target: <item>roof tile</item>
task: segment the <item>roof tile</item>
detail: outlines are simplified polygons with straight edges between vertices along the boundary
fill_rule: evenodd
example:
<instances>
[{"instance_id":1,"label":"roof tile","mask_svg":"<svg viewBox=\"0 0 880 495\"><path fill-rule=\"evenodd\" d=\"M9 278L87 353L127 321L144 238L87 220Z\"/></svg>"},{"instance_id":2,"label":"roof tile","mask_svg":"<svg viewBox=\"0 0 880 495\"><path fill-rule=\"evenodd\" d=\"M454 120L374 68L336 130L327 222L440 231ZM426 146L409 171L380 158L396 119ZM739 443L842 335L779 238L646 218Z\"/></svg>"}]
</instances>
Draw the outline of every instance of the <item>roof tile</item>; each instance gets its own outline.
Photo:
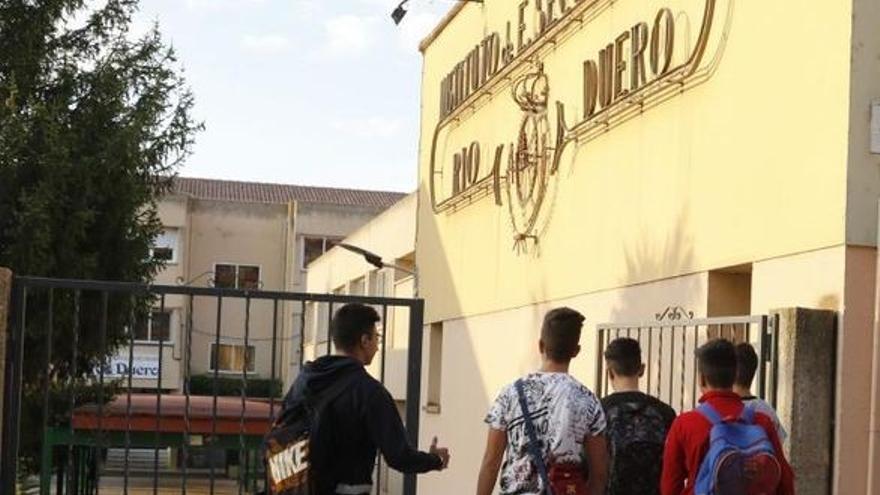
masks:
<instances>
[{"instance_id":1,"label":"roof tile","mask_svg":"<svg viewBox=\"0 0 880 495\"><path fill-rule=\"evenodd\" d=\"M179 177L174 180L173 192L198 199L240 202L284 204L293 201L354 206L390 207L406 195L398 192L348 189L279 184L247 182L183 177Z\"/></svg>"}]
</instances>

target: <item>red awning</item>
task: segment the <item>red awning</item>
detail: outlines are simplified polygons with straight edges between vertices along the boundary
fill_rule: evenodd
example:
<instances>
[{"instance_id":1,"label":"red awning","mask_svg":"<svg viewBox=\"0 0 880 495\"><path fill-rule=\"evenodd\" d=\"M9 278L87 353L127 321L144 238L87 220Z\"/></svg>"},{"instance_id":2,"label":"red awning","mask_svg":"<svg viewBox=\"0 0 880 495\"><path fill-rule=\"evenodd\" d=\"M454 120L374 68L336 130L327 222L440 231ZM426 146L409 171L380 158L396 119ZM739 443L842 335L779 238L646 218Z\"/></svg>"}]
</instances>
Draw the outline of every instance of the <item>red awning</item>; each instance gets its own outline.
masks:
<instances>
[{"instance_id":1,"label":"red awning","mask_svg":"<svg viewBox=\"0 0 880 495\"><path fill-rule=\"evenodd\" d=\"M214 398L210 396L190 396L189 411L190 433L194 434L211 435L216 420L216 433L226 435L243 433L249 435L263 435L270 429L270 402L264 399L250 399L245 401L243 411L241 398L231 397L217 397L216 419L214 415ZM97 405L87 405L79 407L74 412L72 420L74 430L96 430L101 429L105 431L115 431L154 432L157 428L157 416L156 412L157 398L156 394L132 394L130 417L128 413L128 396L123 394L104 406L100 420ZM186 429L185 411L186 407L186 397L181 395L162 395L160 404L158 430L163 433L184 433ZM275 414L281 411L281 400L276 400L275 405ZM242 410L244 420L242 425Z\"/></svg>"}]
</instances>

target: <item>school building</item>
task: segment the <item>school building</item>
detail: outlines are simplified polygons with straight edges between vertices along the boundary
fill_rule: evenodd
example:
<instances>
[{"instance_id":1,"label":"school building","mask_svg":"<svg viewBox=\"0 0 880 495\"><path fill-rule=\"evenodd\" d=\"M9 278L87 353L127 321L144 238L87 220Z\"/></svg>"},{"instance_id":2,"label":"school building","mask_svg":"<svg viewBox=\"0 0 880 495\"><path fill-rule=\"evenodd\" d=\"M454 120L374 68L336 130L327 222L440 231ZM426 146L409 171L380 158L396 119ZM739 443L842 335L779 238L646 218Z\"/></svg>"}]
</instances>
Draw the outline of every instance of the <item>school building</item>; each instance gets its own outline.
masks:
<instances>
[{"instance_id":1,"label":"school building","mask_svg":"<svg viewBox=\"0 0 880 495\"><path fill-rule=\"evenodd\" d=\"M305 292L308 264L330 249L334 244L404 197L401 193L179 177L157 207L164 231L155 243L152 254L165 260L166 266L156 277L157 284L273 291ZM220 378L238 379L246 365L251 381L268 383L274 378L277 387L289 385L299 366L301 348L301 305L283 301L275 309L269 300L253 300L248 308L244 300L226 299L218 312L216 298L175 295L155 302L151 317L135 326L132 366L133 386L153 393L157 387L161 343L162 382L159 388L176 394L182 391L188 378L194 394L210 395L215 369ZM109 378L127 377L128 347L120 349L104 371ZM191 331L191 352L187 353L187 331ZM199 389L198 382L208 385ZM268 394L268 388L258 393Z\"/></svg>"},{"instance_id":2,"label":"school building","mask_svg":"<svg viewBox=\"0 0 880 495\"><path fill-rule=\"evenodd\" d=\"M489 0L457 3L420 46L424 55L416 251L420 294L426 301L421 446L437 435L454 457L449 471L420 477L419 494L473 492L485 443L484 413L502 386L538 366L537 339L542 316L550 308L567 304L587 315L582 354L573 364L573 373L591 388L597 383L597 333L606 323L660 320L664 318L765 317L781 307L835 311L831 345L810 351L830 353L834 359L795 362L786 349L774 365L782 375L795 368L833 374L830 385L816 394L833 402L833 419L826 420L830 447L816 469L802 464L799 478L827 469L827 486L816 486L813 493L880 494L880 339L874 339L877 314L878 201L880 188L880 4L874 0L823 2L767 2L724 0ZM658 360L684 375L694 371L676 342L660 344ZM809 396L780 402L785 422L813 414ZM818 433L794 428L789 449L810 443Z\"/></svg>"}]
</instances>

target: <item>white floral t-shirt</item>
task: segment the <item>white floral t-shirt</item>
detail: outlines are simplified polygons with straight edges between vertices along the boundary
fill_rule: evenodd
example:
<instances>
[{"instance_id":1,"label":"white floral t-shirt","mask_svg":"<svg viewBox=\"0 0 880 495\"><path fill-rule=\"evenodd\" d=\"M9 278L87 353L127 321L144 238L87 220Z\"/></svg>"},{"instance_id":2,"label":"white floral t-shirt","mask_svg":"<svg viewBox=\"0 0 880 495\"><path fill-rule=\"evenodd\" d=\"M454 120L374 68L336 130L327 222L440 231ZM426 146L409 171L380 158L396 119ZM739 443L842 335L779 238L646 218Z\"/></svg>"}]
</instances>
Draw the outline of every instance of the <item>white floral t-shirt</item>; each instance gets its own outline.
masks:
<instances>
[{"instance_id":1,"label":"white floral t-shirt","mask_svg":"<svg viewBox=\"0 0 880 495\"><path fill-rule=\"evenodd\" d=\"M593 393L569 374L536 372L523 377L526 398L545 463L585 463L584 439L587 435L594 436L601 434L607 425L600 401ZM529 453L528 438L524 424L524 419L515 385L511 383L502 390L487 414L485 421L491 428L507 432L508 443L500 479L500 489L502 494L540 495L544 487Z\"/></svg>"}]
</instances>

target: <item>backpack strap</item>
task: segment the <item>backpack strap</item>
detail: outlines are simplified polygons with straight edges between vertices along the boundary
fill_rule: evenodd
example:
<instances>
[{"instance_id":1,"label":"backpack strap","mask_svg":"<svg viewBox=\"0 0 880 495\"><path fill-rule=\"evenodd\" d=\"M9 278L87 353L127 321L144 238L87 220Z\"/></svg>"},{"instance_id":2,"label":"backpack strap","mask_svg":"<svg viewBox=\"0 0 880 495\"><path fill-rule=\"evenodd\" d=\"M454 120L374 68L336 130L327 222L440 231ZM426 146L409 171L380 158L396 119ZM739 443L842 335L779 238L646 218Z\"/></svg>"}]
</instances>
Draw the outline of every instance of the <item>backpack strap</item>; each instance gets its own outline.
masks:
<instances>
[{"instance_id":1,"label":"backpack strap","mask_svg":"<svg viewBox=\"0 0 880 495\"><path fill-rule=\"evenodd\" d=\"M350 387L359 375L359 370L356 369L348 372L339 377L334 383L324 390L316 395L306 399L307 406L311 410L313 414L318 413L324 409Z\"/></svg>"},{"instance_id":2,"label":"backpack strap","mask_svg":"<svg viewBox=\"0 0 880 495\"><path fill-rule=\"evenodd\" d=\"M711 405L705 402L698 406L696 410L701 414L714 426L723 423L723 420L718 412Z\"/></svg>"},{"instance_id":3,"label":"backpack strap","mask_svg":"<svg viewBox=\"0 0 880 495\"><path fill-rule=\"evenodd\" d=\"M552 489L549 480L546 464L540 451L534 424L528 406L524 390L523 380L521 379L516 381L514 385L517 393L524 420L524 426L529 440L528 445L529 452L535 464L544 487L544 493L552 495Z\"/></svg>"}]
</instances>

